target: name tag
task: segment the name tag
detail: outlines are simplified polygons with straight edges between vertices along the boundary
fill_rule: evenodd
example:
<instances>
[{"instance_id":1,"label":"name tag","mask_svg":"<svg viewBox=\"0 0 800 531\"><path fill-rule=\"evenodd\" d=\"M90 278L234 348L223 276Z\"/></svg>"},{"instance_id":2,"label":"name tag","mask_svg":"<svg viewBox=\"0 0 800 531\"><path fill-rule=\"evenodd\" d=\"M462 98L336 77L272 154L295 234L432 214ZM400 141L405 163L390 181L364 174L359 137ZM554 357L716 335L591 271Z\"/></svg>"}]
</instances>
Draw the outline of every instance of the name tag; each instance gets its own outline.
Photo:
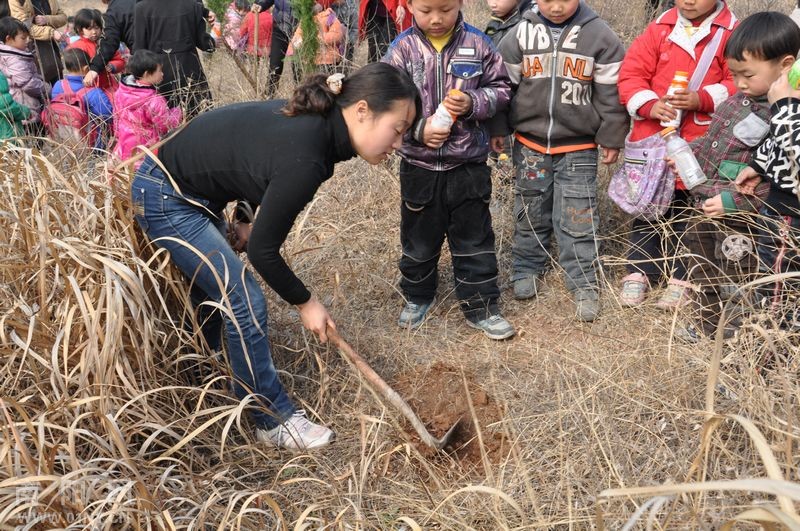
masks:
<instances>
[{"instance_id":1,"label":"name tag","mask_svg":"<svg viewBox=\"0 0 800 531\"><path fill-rule=\"evenodd\" d=\"M476 52L475 48L467 47L459 47L457 50L457 55L464 56L475 56Z\"/></svg>"}]
</instances>

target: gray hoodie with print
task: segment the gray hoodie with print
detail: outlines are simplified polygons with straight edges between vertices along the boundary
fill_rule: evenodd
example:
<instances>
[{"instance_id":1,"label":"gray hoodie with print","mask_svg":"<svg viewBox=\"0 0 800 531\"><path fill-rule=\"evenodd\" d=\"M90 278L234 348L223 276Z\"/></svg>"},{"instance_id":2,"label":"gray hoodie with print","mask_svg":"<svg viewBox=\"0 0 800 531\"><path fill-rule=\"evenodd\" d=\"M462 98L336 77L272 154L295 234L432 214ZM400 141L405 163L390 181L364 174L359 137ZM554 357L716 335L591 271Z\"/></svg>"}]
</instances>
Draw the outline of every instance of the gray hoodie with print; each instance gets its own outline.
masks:
<instances>
[{"instance_id":1,"label":"gray hoodie with print","mask_svg":"<svg viewBox=\"0 0 800 531\"><path fill-rule=\"evenodd\" d=\"M503 38L499 47L515 90L507 120L493 123L492 136L500 136L516 131L529 146L546 153L556 153L587 145L597 144L610 148L622 148L629 128L629 115L620 102L617 87L619 69L625 52L621 41L605 22L587 5L582 2L573 18L562 27L557 42L553 42L551 26L556 26L532 10L524 13L520 24Z\"/></svg>"}]
</instances>

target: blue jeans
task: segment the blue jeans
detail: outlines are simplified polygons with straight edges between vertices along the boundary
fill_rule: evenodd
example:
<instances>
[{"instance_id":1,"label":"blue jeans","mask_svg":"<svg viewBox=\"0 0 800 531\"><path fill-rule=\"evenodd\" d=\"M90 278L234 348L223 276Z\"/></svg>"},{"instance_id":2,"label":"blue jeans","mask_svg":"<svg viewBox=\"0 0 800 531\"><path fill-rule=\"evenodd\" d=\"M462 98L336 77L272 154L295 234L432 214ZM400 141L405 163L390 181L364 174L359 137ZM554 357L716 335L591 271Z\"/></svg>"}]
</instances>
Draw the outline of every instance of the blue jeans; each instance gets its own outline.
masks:
<instances>
[{"instance_id":1,"label":"blue jeans","mask_svg":"<svg viewBox=\"0 0 800 531\"><path fill-rule=\"evenodd\" d=\"M234 391L240 400L252 392L267 410L255 408L251 416L259 427L269 429L288 419L296 409L283 387L273 364L267 333L267 309L265 297L255 278L228 243L226 236L226 223L222 214L225 204L216 204L207 199L178 192L155 162L148 157L137 171L131 186L132 202L137 223L152 241L169 252L172 260L191 283L192 300L198 310L198 321L209 348L216 351L222 347L221 331L223 322L229 362L234 376ZM225 308L222 312L204 310L211 306L202 302L212 302Z\"/></svg>"}]
</instances>

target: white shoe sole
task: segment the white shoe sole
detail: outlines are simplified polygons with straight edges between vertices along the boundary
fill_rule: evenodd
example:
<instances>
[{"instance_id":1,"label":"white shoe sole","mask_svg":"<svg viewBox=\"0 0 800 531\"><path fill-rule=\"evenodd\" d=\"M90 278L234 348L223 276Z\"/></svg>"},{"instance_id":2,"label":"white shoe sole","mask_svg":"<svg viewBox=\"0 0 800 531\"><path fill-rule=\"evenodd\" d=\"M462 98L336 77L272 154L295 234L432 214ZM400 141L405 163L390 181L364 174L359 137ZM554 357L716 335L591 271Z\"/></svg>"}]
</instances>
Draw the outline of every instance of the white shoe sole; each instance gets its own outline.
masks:
<instances>
[{"instance_id":1,"label":"white shoe sole","mask_svg":"<svg viewBox=\"0 0 800 531\"><path fill-rule=\"evenodd\" d=\"M476 324L468 320L466 320L467 323L471 328L482 331L487 338L494 340L503 340L512 337L516 334L516 330L512 329L502 334L496 334L488 331L482 328Z\"/></svg>"}]
</instances>

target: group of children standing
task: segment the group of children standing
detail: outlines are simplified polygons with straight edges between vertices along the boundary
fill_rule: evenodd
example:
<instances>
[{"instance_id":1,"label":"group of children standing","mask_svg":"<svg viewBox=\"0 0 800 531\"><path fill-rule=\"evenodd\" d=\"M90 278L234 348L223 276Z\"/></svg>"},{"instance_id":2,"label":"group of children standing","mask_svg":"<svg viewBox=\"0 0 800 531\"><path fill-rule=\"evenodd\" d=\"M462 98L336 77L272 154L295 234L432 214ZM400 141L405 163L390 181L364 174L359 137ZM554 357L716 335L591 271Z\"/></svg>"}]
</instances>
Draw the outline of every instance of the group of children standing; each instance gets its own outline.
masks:
<instances>
[{"instance_id":1,"label":"group of children standing","mask_svg":"<svg viewBox=\"0 0 800 531\"><path fill-rule=\"evenodd\" d=\"M399 326L414 329L423 323L435 298L440 251L446 237L452 256L456 294L468 324L493 339L510 338L516 330L500 313L497 260L490 212L491 172L486 162L490 147L498 153L513 138L514 188L513 292L516 299L535 298L550 260L550 242L555 239L578 320L593 321L599 314L597 164L615 164L622 148L656 142L664 123L680 116L678 131L690 144L708 180L689 191L678 175L668 207L662 217L635 217L630 233L628 267L619 296L623 306L640 306L653 286L666 282L656 306L670 310L694 300L702 306L700 325L683 328L684 339L693 340L717 326L720 306L737 286L758 272L758 264L775 272L800 269L796 242L800 223L798 185L800 92L788 84L787 73L800 48L800 28L784 14L761 11L740 23L722 0L681 0L651 23L627 50L609 26L582 0L488 0L493 14L485 33L464 22L461 10L463 0L409 0L415 23L394 41L382 60L409 74L421 93L421 111L401 147L401 286L406 302L398 320ZM140 49L126 63L120 55L111 61L97 88L85 89L81 83L102 31L102 18L97 10L80 10L74 22L78 38L64 53L66 77L50 90L37 73L26 27L12 18L0 19L0 92L6 137L20 135L18 125L35 132L36 123L48 122L46 104L78 95L99 131L113 119L116 157L124 161L137 144L151 144L182 120L180 109L170 109L155 89L163 75L157 54ZM320 64L336 63L344 33L332 10L319 6L316 17L322 43ZM677 71L693 74L689 87L666 94ZM233 1L230 8L247 24L246 3ZM787 291L775 286L771 295L776 308ZM105 137L99 133L91 145L103 149ZM647 163L626 157L624 166ZM237 35L227 26L224 38Z\"/></svg>"},{"instance_id":2,"label":"group of children standing","mask_svg":"<svg viewBox=\"0 0 800 531\"><path fill-rule=\"evenodd\" d=\"M30 40L29 30L23 23L12 17L0 18L0 90L4 102L2 138L11 138L25 135L39 137L47 134L58 140L73 140L78 144L93 148L97 152L113 148L113 154L119 162L130 157L134 147L141 144L152 145L166 132L181 123L183 116L180 108L169 108L166 99L158 93L156 88L164 76L160 56L147 50L139 50L126 60L118 51L107 64L105 72L98 77L96 87L84 87L84 77L96 52L103 28L102 13L93 9L80 9L72 21L76 38L63 50L64 77L50 87L38 72L35 55L29 50Z\"/></svg>"},{"instance_id":3,"label":"group of children standing","mask_svg":"<svg viewBox=\"0 0 800 531\"><path fill-rule=\"evenodd\" d=\"M514 190L513 293L518 300L536 297L549 262L551 240L555 237L568 288L573 294L577 319L591 322L599 316L597 163L614 164L622 148L650 139L661 144L662 123L680 117L678 132L690 145L709 180L690 191L677 175L667 211L660 217L635 217L629 240L628 268L619 297L624 306L642 305L651 286L667 281L656 306L670 310L695 300L702 309L700 322L681 327L681 337L691 342L717 326L721 304L757 271L757 263L773 272L799 269L797 246L800 210L798 199L800 92L788 86L787 73L800 50L800 29L787 15L761 11L740 23L722 0L681 0L650 24L626 52L619 38L587 4L579 0L540 0L533 5L515 0L488 0L493 14L485 35L462 20L462 0L410 0L415 24L395 40L383 60L411 74L422 95L422 111L401 149L401 287L406 301L398 325L412 329L422 325L434 300L439 255L445 236L451 249L456 292L468 323L493 339L509 338L516 332L498 308L497 266L488 200L492 190L486 163L489 147L501 152L509 135L513 136ZM666 94L677 72L695 73L689 87ZM455 121L448 127L434 121L441 104ZM774 304L788 291L774 287ZM624 166L647 162L626 160Z\"/></svg>"}]
</instances>

